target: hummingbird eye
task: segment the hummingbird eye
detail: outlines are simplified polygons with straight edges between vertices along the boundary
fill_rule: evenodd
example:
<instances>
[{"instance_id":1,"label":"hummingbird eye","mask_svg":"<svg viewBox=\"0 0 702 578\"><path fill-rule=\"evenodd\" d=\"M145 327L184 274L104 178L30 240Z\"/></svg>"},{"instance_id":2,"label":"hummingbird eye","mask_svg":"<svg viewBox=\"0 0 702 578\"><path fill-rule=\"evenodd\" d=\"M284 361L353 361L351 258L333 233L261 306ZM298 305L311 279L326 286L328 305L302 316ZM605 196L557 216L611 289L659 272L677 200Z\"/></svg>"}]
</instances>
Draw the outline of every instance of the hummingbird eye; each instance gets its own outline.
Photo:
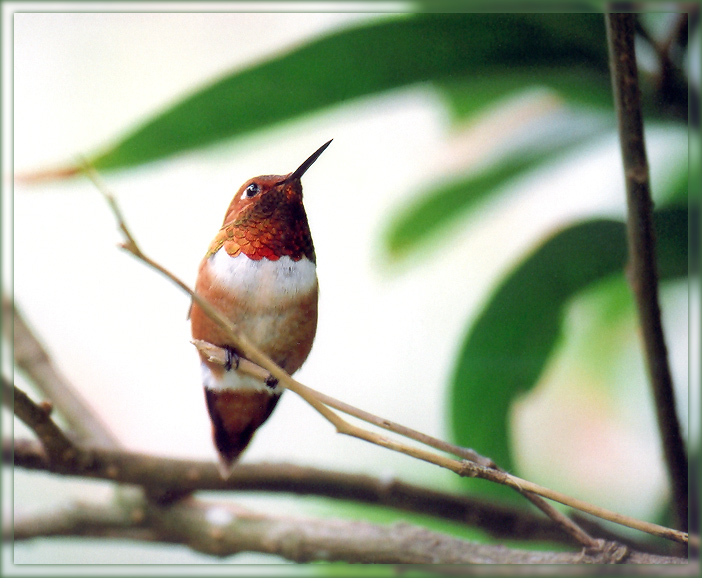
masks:
<instances>
[{"instance_id":1,"label":"hummingbird eye","mask_svg":"<svg viewBox=\"0 0 702 578\"><path fill-rule=\"evenodd\" d=\"M248 198L254 197L256 195L260 192L260 186L255 183L251 183L251 184L247 186L244 192L244 196Z\"/></svg>"}]
</instances>

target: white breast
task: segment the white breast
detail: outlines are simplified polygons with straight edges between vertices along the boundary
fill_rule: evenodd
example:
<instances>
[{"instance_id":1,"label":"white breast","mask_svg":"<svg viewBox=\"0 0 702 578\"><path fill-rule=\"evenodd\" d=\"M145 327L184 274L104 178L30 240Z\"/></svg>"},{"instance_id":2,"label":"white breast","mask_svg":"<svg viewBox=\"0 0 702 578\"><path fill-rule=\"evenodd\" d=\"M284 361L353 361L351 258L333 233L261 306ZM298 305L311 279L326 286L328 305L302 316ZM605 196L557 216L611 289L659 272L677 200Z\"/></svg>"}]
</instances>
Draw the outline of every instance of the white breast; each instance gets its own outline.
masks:
<instances>
[{"instance_id":1,"label":"white breast","mask_svg":"<svg viewBox=\"0 0 702 578\"><path fill-rule=\"evenodd\" d=\"M280 364L286 366L287 351L295 349L304 336L296 336L295 332L305 325L310 315L314 315L316 325L316 307L310 312L310 299L316 304L317 281L315 264L306 258L295 261L286 255L275 261L265 259L253 260L243 254L232 257L222 248L207 260L209 286L221 295L231 294L236 305L227 312L228 316L249 339ZM203 377L206 387L213 389L243 389L266 390L266 385L233 372L225 372L223 379L210 375L207 367L203 365ZM287 369L295 371L300 363L293 363L294 367ZM314 334L314 325L310 328Z\"/></svg>"},{"instance_id":2,"label":"white breast","mask_svg":"<svg viewBox=\"0 0 702 578\"><path fill-rule=\"evenodd\" d=\"M317 286L316 265L305 257L296 262L288 256L283 256L275 262L267 259L254 260L242 253L234 257L229 256L224 249L220 249L209 261L213 279L213 283L237 294L238 298L253 302L263 303L275 301L279 303L289 299L294 300L306 295Z\"/></svg>"}]
</instances>

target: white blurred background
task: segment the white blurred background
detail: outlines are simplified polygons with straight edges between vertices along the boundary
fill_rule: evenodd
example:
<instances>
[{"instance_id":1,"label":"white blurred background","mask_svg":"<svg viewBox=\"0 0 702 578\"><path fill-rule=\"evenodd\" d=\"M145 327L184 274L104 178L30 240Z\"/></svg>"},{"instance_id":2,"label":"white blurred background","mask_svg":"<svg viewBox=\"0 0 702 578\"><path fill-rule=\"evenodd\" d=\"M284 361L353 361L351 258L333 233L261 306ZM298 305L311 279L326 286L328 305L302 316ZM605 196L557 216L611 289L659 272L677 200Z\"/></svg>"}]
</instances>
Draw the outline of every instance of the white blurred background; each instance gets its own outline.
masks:
<instances>
[{"instance_id":1,"label":"white blurred background","mask_svg":"<svg viewBox=\"0 0 702 578\"><path fill-rule=\"evenodd\" d=\"M424 85L364 99L236 141L132 170L103 174L143 251L192 285L199 262L234 192L249 176L290 171L330 137L335 141L304 178L305 202L316 247L321 291L319 328L312 353L296 377L304 383L357 406L432 435L447 438L446 387L466 325L506 269L556 225L581 215L621 215L624 200L617 140L608 137L558 168L536 173L510 196L459 222L439 250L419 254L413 264L392 265L380 250L382 232L395 209L454 165L474 162L496 145L487 134L507 138L551 120L555 113L550 98L539 94L512 102L510 121L490 116L458 133L451 128L438 96ZM12 198L3 197L3 257L13 248L13 261L4 260L3 292L14 286L15 300L52 355L54 361L129 449L177 457L214 459L196 352L189 342L188 299L175 287L116 247L121 239L106 203L86 178L16 187ZM3 126L5 194L13 165L17 173L57 166L94 151L182 95L230 71L261 60L322 33L384 15L356 13L202 13L210 6L197 3L198 13L162 13L170 4L154 5L156 13L87 13L91 4L76 5L74 13L42 13L47 7L3 4L4 120L11 114L13 133ZM550 371L539 393L523 403L516 421L524 476L630 515L650 517L667 493L644 374L634 396L641 401L641 417L624 423L581 389L564 387L568 369ZM331 425L289 392L243 456L244 462L281 461L387 476L449 489L459 488L453 474L335 433ZM16 545L13 573L37 572L26 564L219 563L174 547L54 540ZM17 471L14 475L14 513L40 511L78 498L98 500L110 495L110 486ZM687 388L687 308L680 305L681 285L663 295L675 378L683 397ZM648 137L654 184L665 166L687 158L687 135L651 130ZM307 499L242 496L241 501L265 511L311 512ZM279 562L274 558L244 554L232 560L240 563ZM594 441L590 427L593 418L603 424ZM248 9L239 5L217 4L217 11ZM52 570L74 574L80 569L66 565ZM8 435L12 420L3 419L3 434ZM147 10L146 4L117 8ZM315 4L314 9L344 10ZM13 551L3 548L6 563Z\"/></svg>"}]
</instances>

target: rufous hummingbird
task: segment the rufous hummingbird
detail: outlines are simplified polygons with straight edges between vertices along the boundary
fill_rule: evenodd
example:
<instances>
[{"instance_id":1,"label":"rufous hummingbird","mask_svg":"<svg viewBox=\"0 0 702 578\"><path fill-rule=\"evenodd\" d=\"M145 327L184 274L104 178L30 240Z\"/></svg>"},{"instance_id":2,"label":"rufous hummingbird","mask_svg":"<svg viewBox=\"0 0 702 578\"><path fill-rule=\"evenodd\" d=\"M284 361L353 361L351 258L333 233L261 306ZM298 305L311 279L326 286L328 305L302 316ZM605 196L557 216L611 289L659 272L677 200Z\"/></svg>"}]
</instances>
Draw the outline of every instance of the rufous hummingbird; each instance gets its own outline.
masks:
<instances>
[{"instance_id":1,"label":"rufous hummingbird","mask_svg":"<svg viewBox=\"0 0 702 578\"><path fill-rule=\"evenodd\" d=\"M301 177L330 144L331 139L288 175L264 175L247 180L236 193L228 208L221 228L210 245L200 265L196 283L196 292L232 321L240 331L289 374L298 370L309 355L316 332L318 309L318 287L315 252L302 197ZM211 420L213 440L219 455L220 470L224 478L229 476L235 461L276 406L282 390L273 379L263 382L236 371L240 353L223 332L194 302L190 313L192 336L226 349L228 354L226 366L211 363L204 354L200 353L203 384L208 412Z\"/></svg>"}]
</instances>

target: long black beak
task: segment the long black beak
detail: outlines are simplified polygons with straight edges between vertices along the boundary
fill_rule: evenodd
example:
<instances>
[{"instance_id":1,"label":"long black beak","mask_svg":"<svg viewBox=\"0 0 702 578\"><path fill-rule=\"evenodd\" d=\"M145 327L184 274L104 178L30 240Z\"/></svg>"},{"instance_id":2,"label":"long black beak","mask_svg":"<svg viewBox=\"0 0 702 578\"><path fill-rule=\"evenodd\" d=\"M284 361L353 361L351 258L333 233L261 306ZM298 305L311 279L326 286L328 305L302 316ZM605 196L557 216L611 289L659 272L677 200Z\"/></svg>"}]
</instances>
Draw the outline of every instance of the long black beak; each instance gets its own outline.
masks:
<instances>
[{"instance_id":1,"label":"long black beak","mask_svg":"<svg viewBox=\"0 0 702 578\"><path fill-rule=\"evenodd\" d=\"M323 145L306 160L292 173L286 178L284 182L289 182L295 180L300 180L303 175L312 165L319 157L330 144L333 139L331 139Z\"/></svg>"}]
</instances>

